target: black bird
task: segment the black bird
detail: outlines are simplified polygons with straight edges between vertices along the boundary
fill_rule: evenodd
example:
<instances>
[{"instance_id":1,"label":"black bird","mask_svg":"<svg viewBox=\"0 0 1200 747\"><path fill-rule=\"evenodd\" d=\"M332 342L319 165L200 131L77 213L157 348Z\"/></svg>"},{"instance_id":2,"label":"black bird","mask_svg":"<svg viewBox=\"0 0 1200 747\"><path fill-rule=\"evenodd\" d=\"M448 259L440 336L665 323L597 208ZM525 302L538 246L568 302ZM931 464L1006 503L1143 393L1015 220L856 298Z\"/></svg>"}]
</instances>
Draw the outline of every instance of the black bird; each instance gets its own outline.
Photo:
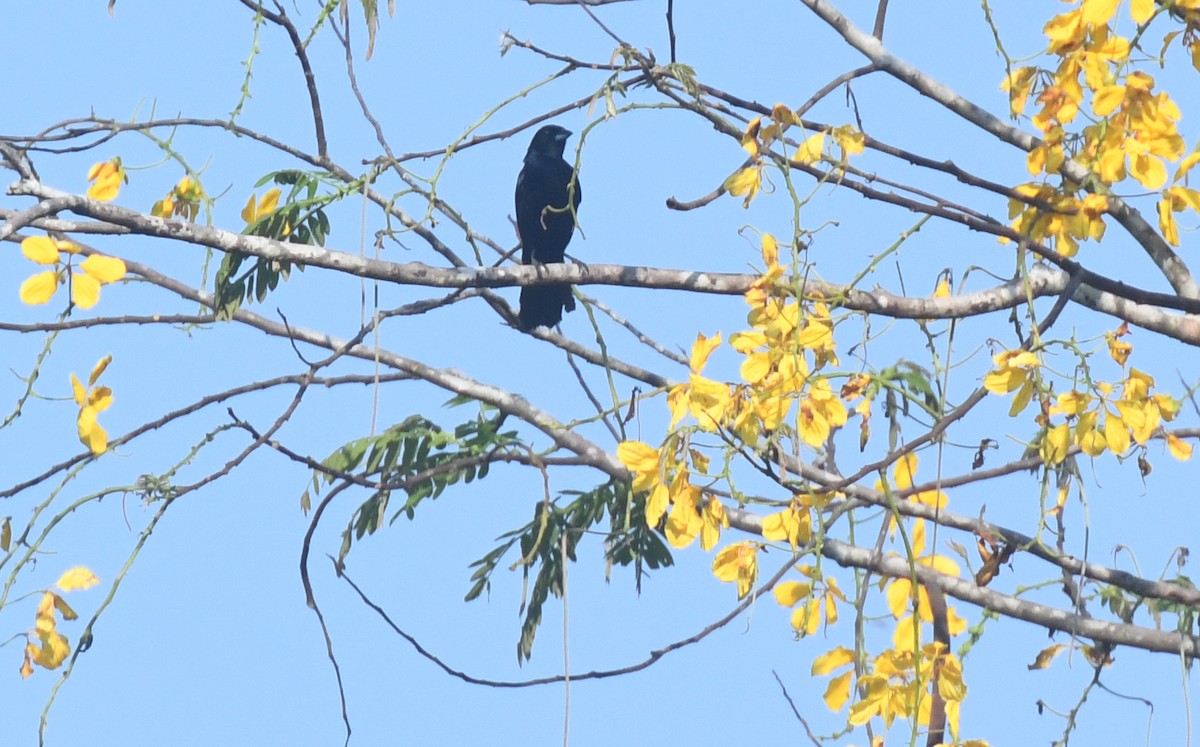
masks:
<instances>
[{"instance_id":1,"label":"black bird","mask_svg":"<svg viewBox=\"0 0 1200 747\"><path fill-rule=\"evenodd\" d=\"M573 168L563 157L565 141L573 133L557 125L547 125L538 130L531 141L516 183L515 202L517 226L522 244L522 264L561 263L576 226L575 213L581 200L581 188ZM521 287L519 321L521 330L530 331L539 326L553 327L561 321L563 309L573 312L575 305L569 283Z\"/></svg>"}]
</instances>

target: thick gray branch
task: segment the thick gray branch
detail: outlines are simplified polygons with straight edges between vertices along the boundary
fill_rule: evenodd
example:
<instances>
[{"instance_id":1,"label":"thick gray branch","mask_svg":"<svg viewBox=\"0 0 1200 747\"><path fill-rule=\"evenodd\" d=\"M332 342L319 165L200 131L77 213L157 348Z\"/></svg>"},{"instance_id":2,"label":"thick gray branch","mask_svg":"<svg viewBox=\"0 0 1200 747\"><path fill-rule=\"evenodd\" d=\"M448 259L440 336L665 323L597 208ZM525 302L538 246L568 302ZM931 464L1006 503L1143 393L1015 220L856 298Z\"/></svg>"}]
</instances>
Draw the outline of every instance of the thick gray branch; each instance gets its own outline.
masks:
<instances>
[{"instance_id":1,"label":"thick gray branch","mask_svg":"<svg viewBox=\"0 0 1200 747\"><path fill-rule=\"evenodd\" d=\"M917 565L916 572L923 584L935 583L948 595L1011 618L1020 619L1056 631L1061 631L1103 642L1134 647L1150 651L1195 656L1200 653L1200 638L1127 624L1107 622L1087 618L1056 608L1004 594L968 581L941 574L925 566ZM912 577L913 568L908 559L899 555L883 555L872 550L852 545L830 538L824 538L819 546L821 554L845 567L869 569L883 576L907 579ZM749 532L761 534L763 518L745 509L726 509L732 526Z\"/></svg>"},{"instance_id":2,"label":"thick gray branch","mask_svg":"<svg viewBox=\"0 0 1200 747\"><path fill-rule=\"evenodd\" d=\"M234 251L269 259L282 260L399 284L446 288L493 288L567 282L582 285L616 285L730 295L742 295L758 279L756 275L613 265L575 265L440 268L418 262L394 263L335 250L244 235L208 226L151 216L123 207L55 189L33 180L24 180L11 186L9 193L37 197L43 202L22 212L0 209L0 218L37 226L49 212L68 210L103 222L82 224L54 219L39 225L50 230L70 230L74 225L97 234L107 224L113 234L130 232L198 244L227 252ZM898 318L923 319L963 318L1016 307L1026 302L1027 293L1034 298L1055 297L1067 287L1067 274L1041 265L1034 266L1024 280L1017 279L989 289L942 299L898 296L881 289L864 291L808 278L798 282L803 293L836 299L844 308ZM1076 292L1076 300L1093 309L1193 345L1200 344L1200 319L1189 315L1169 314L1160 309L1085 287ZM8 224L0 227L0 238L12 232Z\"/></svg>"}]
</instances>

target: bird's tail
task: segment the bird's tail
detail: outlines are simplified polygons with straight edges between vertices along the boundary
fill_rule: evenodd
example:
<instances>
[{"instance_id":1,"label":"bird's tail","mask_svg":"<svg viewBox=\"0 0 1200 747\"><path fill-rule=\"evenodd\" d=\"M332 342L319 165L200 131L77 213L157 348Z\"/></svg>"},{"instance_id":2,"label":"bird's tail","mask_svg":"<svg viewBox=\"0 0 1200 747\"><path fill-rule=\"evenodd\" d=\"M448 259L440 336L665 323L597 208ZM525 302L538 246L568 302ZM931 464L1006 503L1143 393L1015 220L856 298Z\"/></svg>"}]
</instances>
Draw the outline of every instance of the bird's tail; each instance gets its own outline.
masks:
<instances>
[{"instance_id":1,"label":"bird's tail","mask_svg":"<svg viewBox=\"0 0 1200 747\"><path fill-rule=\"evenodd\" d=\"M522 287L520 295L520 307L518 315L520 328L525 331L530 331L540 326L551 328L560 323L563 311L573 311L575 307L570 284L552 284L550 285L530 286Z\"/></svg>"}]
</instances>

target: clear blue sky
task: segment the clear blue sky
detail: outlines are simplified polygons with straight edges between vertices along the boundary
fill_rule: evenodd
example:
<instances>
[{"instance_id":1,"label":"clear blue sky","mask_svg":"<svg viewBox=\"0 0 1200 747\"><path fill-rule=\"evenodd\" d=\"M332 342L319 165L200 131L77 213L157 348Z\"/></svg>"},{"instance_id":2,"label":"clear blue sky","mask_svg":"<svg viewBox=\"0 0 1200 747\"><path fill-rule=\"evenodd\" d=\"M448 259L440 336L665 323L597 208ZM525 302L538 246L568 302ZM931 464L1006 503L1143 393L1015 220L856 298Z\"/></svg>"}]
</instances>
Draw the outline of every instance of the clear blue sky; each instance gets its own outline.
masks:
<instances>
[{"instance_id":1,"label":"clear blue sky","mask_svg":"<svg viewBox=\"0 0 1200 747\"><path fill-rule=\"evenodd\" d=\"M341 744L344 735L335 682L316 619L306 607L296 567L307 520L298 505L310 473L264 450L230 477L173 505L127 578L49 716L48 743L56 745ZM24 3L7 8L6 97L0 135L30 134L72 116L225 118L237 101L253 33L248 11L236 2L192 4L177 13L143 0L118 0L113 18L97 1ZM494 537L527 521L541 495L540 477L527 470L497 467L486 481L456 488L354 548L347 571L406 631L452 666L489 679L518 680L561 672L562 604L549 601L532 662L516 667L520 573L497 572L489 597L464 605L471 563L494 546ZM807 676L813 657L851 637L846 623L813 640L793 641L786 611L767 598L711 638L628 677L571 686L571 744L805 743L771 672L776 670L813 729L827 735L843 723L819 702L826 681ZM748 225L786 234L791 207L783 193L747 209L730 197L690 214L671 212L663 201L706 195L740 164L744 153L693 115L653 110L627 114L592 130L582 155L582 230L569 251L585 261L741 272L759 260ZM413 0L382 21L374 56L355 60L365 95L397 152L446 146L495 106L559 67L519 48L499 57L501 31L586 60L608 61L614 44L579 8L529 7L519 0ZM449 679L390 632L325 563L357 499L335 501L314 546L314 578L345 684L355 744L559 744L564 727L561 686L498 691ZM116 404L102 419L112 435L240 381L303 371L287 344L222 325L192 334L156 327L63 334L42 369L37 391L48 397L69 397L68 373L84 374L107 352ZM765 103L799 104L827 80L863 61L797 2L676 3L679 56L708 84ZM626 665L715 621L736 603L733 586L717 584L699 547L675 552L676 568L651 575L637 596L631 571L618 568L606 584L600 542L590 542L570 570L570 660L573 673ZM382 343L393 350L522 393L564 421L590 414L561 352L506 328L476 300L384 328ZM988 738L993 745L1050 743L1063 731L1060 719L1037 715L1038 698L1061 711L1071 708L1092 672L1078 656L1039 673L1025 668L1048 642L1043 630L997 621L967 659L963 736ZM1143 576L1156 577L1174 547L1195 542L1194 469L1160 454L1144 486L1132 467L1099 466L1088 484L1087 551L1096 562L1129 567L1110 553L1118 542L1135 547ZM978 5L892 4L885 41L893 51L996 113L1003 112L1002 65ZM1074 744L1185 744L1191 680L1171 658L1120 650L1106 685L1154 706L1093 691ZM864 125L876 137L1009 183L1026 180L1023 153L1002 146L882 75L853 86ZM132 497L110 497L68 517L34 571L21 575L9 598L43 587L72 565L91 566L105 583L68 598L85 619L102 597L152 513ZM836 220L818 235L809 257L823 279L844 282L918 220L826 186L803 213L808 229ZM480 231L512 246L511 191L529 136L523 135L457 155L441 178L438 191ZM586 288L667 345L687 350L697 331L730 333L745 326L742 299L593 286ZM312 151L308 106L291 48L276 28L265 26L241 123ZM236 231L244 200L263 173L297 165L260 146L213 132L184 132L174 144L221 199L213 219ZM89 164L120 154L131 171L118 203L146 210L183 175L175 165L157 166L158 149L133 134L86 153L35 160L46 184L82 192ZM15 426L0 430L0 489L77 453L71 403L35 399ZM226 415L217 407L112 454L67 488L55 505L162 470ZM940 268L979 265L1008 276L1013 261L992 239L930 222L900 253L904 284L913 295L928 293ZM257 310L344 337L354 333L360 316L360 283L301 272ZM340 48L324 36L312 48L334 158L352 171L380 151L346 84ZM371 427L371 391L312 392L280 439L318 458ZM41 670L21 682L19 639L0 649L5 744L35 744L38 718L58 674ZM1033 531L1039 511L1036 479L1025 476L950 495L953 509ZM613 31L666 60L665 3L642 0L596 10ZM204 255L180 244L106 238L96 246L196 284ZM581 71L513 103L480 129L498 131L598 88L605 73ZM381 426L418 412L451 426L468 411L442 409L448 393L409 383L382 389L377 407ZM1014 58L1039 51L1041 25L1062 3L999 3L995 14ZM33 335L0 336L0 412L10 412L43 341ZM16 288L33 267L10 244L0 255L0 320L46 322L58 309L20 306ZM103 314L186 313L194 309L156 289L126 284L104 290ZM1135 359L1172 390L1194 354L1137 331ZM972 346L1007 329L998 318L964 323L956 392L968 392L987 369L988 357ZM1085 255L1093 268L1152 283L1133 246L1117 237ZM353 198L336 210L330 247L358 252L361 204ZM237 413L265 427L292 397L288 388L235 401ZM997 438L1005 460L1021 453L999 406L963 438ZM911 333L876 342L871 363L923 359ZM623 356L679 379L687 375L610 328ZM190 482L238 452L245 442L229 436L184 473ZM36 598L5 607L1 640L31 626ZM666 406L658 399L642 408L642 436L656 443L666 425ZM0 506L21 527L49 484ZM854 121L839 92L811 114L834 125ZM599 477L579 469L556 474L554 489L588 489ZM1057 330L1091 336L1105 326L1072 311ZM838 5L861 26L871 26L875 2L846 0ZM417 288L383 288L383 307L436 295ZM900 291L897 265L889 260L866 283ZM1006 592L1035 565L1020 555L997 583ZM436 262L415 239L384 258ZM563 324L567 333L593 345L586 316L578 311ZM1196 111L1196 92L1166 79L1185 112ZM603 112L559 117L576 134ZM736 377L736 356L725 350L713 370ZM1073 553L1083 554L1084 521L1076 505ZM947 196L978 199L945 180L932 183ZM958 449L947 471L967 470L971 450ZM1062 592L1051 585L1036 597L1063 608ZM872 635L888 636L891 621L868 622ZM1001 200L971 203L1003 217ZM894 163L864 155L867 168L894 168ZM595 428L586 432L611 451L616 444ZM440 229L465 254L465 241L443 224ZM775 552L762 559L767 571L785 560ZM299 25L313 21L313 4L305 3ZM981 611L958 605L973 626ZM409 166L431 177L434 161ZM862 731L835 744L864 744ZM371 214L366 235L383 227Z\"/></svg>"}]
</instances>

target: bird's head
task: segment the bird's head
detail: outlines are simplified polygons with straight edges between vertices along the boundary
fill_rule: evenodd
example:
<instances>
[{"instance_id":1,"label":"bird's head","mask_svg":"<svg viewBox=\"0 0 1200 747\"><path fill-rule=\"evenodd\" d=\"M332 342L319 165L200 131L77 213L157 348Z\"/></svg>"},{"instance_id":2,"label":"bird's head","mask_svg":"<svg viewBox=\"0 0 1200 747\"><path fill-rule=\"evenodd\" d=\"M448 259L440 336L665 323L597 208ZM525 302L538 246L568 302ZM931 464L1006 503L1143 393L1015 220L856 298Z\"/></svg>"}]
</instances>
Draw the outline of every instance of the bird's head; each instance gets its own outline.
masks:
<instances>
[{"instance_id":1,"label":"bird's head","mask_svg":"<svg viewBox=\"0 0 1200 747\"><path fill-rule=\"evenodd\" d=\"M552 156L561 158L563 154L566 140L574 133L558 125L546 125L539 129L535 134L530 144L527 155L541 155Z\"/></svg>"}]
</instances>

